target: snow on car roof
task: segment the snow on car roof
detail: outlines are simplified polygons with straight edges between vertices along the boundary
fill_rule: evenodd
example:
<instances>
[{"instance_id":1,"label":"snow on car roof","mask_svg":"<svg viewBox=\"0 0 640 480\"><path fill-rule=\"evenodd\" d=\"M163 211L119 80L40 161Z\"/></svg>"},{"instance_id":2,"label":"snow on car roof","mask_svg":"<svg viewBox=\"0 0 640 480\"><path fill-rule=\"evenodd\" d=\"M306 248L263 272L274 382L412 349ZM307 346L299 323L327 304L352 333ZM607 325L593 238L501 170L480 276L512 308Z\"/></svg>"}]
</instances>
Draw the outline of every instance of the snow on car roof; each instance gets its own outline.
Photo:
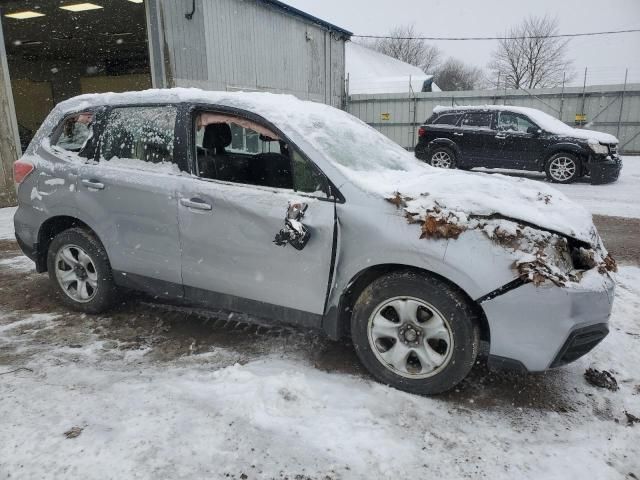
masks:
<instances>
[{"instance_id":1,"label":"snow on car roof","mask_svg":"<svg viewBox=\"0 0 640 480\"><path fill-rule=\"evenodd\" d=\"M468 105L464 106L437 106L433 109L433 113L441 113L447 111L474 110L487 111L487 110L500 111L506 111L516 113L520 113L527 116L537 124L541 128L550 133L559 135L570 136L586 140L594 143L617 144L619 140L614 136L606 133L583 129L578 129L570 127L560 120L540 110L528 107L501 105Z\"/></svg>"}]
</instances>

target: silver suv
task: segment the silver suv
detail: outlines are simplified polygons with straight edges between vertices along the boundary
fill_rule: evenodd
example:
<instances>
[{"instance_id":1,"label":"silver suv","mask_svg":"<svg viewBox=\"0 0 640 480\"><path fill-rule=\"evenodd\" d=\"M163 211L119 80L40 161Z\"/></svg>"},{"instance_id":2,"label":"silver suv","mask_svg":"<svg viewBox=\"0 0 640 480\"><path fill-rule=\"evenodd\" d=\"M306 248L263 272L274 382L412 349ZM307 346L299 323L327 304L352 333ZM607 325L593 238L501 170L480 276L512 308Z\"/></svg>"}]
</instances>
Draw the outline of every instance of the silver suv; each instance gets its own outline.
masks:
<instances>
[{"instance_id":1,"label":"silver suv","mask_svg":"<svg viewBox=\"0 0 640 480\"><path fill-rule=\"evenodd\" d=\"M25 254L35 261L38 272L48 272L62 302L83 312L98 313L112 306L122 289L137 289L168 301L246 312L255 316L321 330L334 339L349 335L361 360L377 380L414 393L432 394L449 390L467 375L476 359L481 341L488 345L489 363L535 372L570 362L589 351L607 334L614 287L608 272L616 266L605 250L587 212L550 187L521 179L436 169L421 162L370 127L340 110L282 95L174 89L118 94L86 95L59 104L51 113L14 169L20 204L14 219L17 240Z\"/></svg>"}]
</instances>

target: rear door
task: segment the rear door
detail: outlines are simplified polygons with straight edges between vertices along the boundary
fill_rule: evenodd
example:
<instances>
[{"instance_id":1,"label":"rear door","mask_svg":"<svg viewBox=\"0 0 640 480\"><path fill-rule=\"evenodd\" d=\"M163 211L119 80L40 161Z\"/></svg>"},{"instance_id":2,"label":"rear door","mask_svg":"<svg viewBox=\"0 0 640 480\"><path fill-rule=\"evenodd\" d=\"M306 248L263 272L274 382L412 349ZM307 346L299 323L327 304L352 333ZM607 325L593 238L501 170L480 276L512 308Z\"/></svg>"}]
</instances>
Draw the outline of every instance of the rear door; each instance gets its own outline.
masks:
<instances>
[{"instance_id":1,"label":"rear door","mask_svg":"<svg viewBox=\"0 0 640 480\"><path fill-rule=\"evenodd\" d=\"M80 168L78 183L77 201L79 217L94 229L104 244L118 283L157 291L160 295L182 296L181 267L176 190L177 180L180 170L174 157L175 127L178 108L172 105L132 106L111 108L102 124L96 161L89 162Z\"/></svg>"},{"instance_id":2,"label":"rear door","mask_svg":"<svg viewBox=\"0 0 640 480\"><path fill-rule=\"evenodd\" d=\"M204 112L210 116L193 119L194 130L190 136L196 140L192 155L198 176L180 178L178 213L182 245L182 272L187 297L196 302L296 322L319 322L324 309L332 260L335 218L334 202L327 195L327 181L315 165L282 136L256 123L235 115L221 116ZM284 228L288 209L291 204L306 205L307 209L299 222L310 232L310 239L300 250L287 243L278 242L277 236ZM206 158L194 154L203 135L201 130L211 127L207 122L228 123L232 133L216 137L217 153ZM240 155L243 163L232 178L226 176L220 166L234 165ZM210 162L213 168L201 169L198 163ZM228 145L219 141L229 136Z\"/></svg>"},{"instance_id":3,"label":"rear door","mask_svg":"<svg viewBox=\"0 0 640 480\"><path fill-rule=\"evenodd\" d=\"M463 158L463 163L468 166L479 167L487 167L492 166L495 147L495 132L493 129L493 112L471 111L465 113L461 120L458 145L460 145Z\"/></svg>"}]
</instances>

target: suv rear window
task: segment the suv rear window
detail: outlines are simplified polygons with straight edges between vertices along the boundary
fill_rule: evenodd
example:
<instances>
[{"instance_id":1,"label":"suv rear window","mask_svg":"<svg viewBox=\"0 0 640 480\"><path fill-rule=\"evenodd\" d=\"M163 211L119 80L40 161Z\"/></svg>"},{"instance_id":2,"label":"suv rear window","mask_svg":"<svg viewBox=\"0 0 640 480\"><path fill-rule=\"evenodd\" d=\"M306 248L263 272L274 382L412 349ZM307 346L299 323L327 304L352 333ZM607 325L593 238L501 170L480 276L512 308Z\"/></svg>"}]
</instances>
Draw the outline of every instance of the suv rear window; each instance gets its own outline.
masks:
<instances>
[{"instance_id":1,"label":"suv rear window","mask_svg":"<svg viewBox=\"0 0 640 480\"><path fill-rule=\"evenodd\" d=\"M488 112L469 112L464 115L462 122L462 127L472 128L491 129L492 113Z\"/></svg>"},{"instance_id":2,"label":"suv rear window","mask_svg":"<svg viewBox=\"0 0 640 480\"><path fill-rule=\"evenodd\" d=\"M431 123L434 125L456 125L461 116L461 114L443 114L437 118Z\"/></svg>"}]
</instances>

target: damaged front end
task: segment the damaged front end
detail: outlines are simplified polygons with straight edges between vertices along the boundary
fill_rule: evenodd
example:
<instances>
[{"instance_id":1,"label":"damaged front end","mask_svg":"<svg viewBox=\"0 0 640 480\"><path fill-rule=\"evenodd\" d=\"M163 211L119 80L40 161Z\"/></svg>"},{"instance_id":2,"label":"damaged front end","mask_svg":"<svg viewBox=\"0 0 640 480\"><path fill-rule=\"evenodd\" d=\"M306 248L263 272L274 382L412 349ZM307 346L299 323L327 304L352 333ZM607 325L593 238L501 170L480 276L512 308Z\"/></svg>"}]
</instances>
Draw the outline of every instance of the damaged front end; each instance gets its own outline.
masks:
<instances>
[{"instance_id":1,"label":"damaged front end","mask_svg":"<svg viewBox=\"0 0 640 480\"><path fill-rule=\"evenodd\" d=\"M489 362L493 365L500 365L525 371L541 371L571 362L590 351L607 335L614 294L615 285L609 273L617 269L615 261L607 252L594 227L589 242L498 214L476 215L449 210L434 200L424 209L425 202L397 194L386 199L403 212L408 223L420 225L420 237L426 239L456 239L468 231L481 232L506 255L514 274L514 280L475 300L483 310L489 326L490 338Z\"/></svg>"},{"instance_id":2,"label":"damaged front end","mask_svg":"<svg viewBox=\"0 0 640 480\"><path fill-rule=\"evenodd\" d=\"M464 232L470 230L479 230L495 243L503 247L513 259L512 269L523 282L531 282L537 286L548 281L560 287L580 282L585 272L595 269L601 274L617 270L616 262L607 252L594 229L593 242L588 243L517 220L495 214L488 216L475 215L449 210L435 202L430 209L413 208L415 204L421 205L413 199L397 192L386 200L403 209L408 223L421 225L420 238L447 239L456 239Z\"/></svg>"}]
</instances>

